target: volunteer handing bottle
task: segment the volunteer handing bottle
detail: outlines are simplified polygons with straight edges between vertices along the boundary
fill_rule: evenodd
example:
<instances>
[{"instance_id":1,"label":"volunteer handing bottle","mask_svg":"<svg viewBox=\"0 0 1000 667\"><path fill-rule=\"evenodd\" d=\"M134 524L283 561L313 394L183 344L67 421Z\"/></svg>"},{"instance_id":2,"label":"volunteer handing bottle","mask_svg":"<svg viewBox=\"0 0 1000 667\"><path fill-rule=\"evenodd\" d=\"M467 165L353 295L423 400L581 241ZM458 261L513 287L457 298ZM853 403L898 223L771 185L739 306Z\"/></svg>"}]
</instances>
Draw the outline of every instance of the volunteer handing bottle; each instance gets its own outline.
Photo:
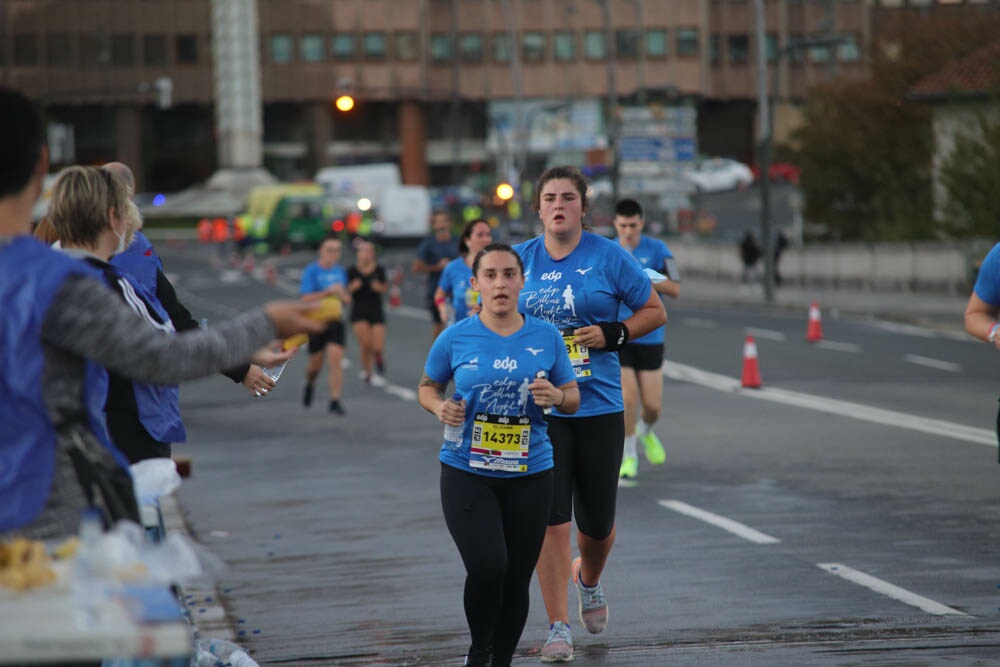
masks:
<instances>
[{"instance_id":1,"label":"volunteer handing bottle","mask_svg":"<svg viewBox=\"0 0 1000 667\"><path fill-rule=\"evenodd\" d=\"M482 311L447 328L432 345L418 392L420 404L448 427L463 430L461 447L441 446L441 500L445 521L466 566L465 611L472 639L466 665L510 665L528 614L529 586L545 533L553 490L552 451L543 410L550 407L563 414L572 414L578 407L579 395L573 369L560 332L552 325L517 312L518 294L524 283L523 267L517 254L506 244L488 244L473 260L471 285L481 295ZM459 400L445 400L444 390L453 379ZM505 536L516 533L519 539L509 543Z\"/></svg>"}]
</instances>

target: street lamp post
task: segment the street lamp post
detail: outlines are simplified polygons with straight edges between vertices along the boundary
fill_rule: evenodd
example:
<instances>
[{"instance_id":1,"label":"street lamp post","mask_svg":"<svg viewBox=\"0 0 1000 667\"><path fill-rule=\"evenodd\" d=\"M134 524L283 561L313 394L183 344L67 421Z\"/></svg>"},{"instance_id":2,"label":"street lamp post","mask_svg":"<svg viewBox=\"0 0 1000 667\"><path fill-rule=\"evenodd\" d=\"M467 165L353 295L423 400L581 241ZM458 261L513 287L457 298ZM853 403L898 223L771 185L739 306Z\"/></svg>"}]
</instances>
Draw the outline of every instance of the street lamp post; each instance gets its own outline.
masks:
<instances>
[{"instance_id":1,"label":"street lamp post","mask_svg":"<svg viewBox=\"0 0 1000 667\"><path fill-rule=\"evenodd\" d=\"M605 38L607 46L607 75L608 97L607 127L609 148L611 156L610 173L613 201L617 202L619 197L618 140L618 103L616 83L616 51L612 26L610 8L608 0L594 0L601 7L605 33Z\"/></svg>"}]
</instances>

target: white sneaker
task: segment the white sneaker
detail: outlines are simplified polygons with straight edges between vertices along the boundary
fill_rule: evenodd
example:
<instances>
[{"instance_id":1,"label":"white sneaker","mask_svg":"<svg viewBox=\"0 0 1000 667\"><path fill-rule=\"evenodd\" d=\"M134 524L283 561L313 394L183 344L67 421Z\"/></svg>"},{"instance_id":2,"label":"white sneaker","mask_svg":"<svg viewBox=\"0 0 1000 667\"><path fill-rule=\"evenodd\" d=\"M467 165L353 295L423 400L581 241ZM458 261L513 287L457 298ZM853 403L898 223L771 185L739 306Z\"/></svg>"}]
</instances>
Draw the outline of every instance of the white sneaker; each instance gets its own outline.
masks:
<instances>
[{"instance_id":1,"label":"white sneaker","mask_svg":"<svg viewBox=\"0 0 1000 667\"><path fill-rule=\"evenodd\" d=\"M376 387L383 387L387 385L387 380L382 376L377 374L373 374L370 379L371 384Z\"/></svg>"}]
</instances>

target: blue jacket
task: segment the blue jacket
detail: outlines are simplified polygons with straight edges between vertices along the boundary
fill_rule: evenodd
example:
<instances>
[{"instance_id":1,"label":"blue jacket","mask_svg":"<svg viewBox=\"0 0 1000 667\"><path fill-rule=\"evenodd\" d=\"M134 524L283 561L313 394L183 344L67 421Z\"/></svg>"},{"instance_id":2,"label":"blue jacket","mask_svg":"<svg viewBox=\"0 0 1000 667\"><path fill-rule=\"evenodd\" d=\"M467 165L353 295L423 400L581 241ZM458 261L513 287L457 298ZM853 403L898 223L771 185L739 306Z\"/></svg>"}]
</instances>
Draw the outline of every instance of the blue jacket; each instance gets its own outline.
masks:
<instances>
[{"instance_id":1,"label":"blue jacket","mask_svg":"<svg viewBox=\"0 0 1000 667\"><path fill-rule=\"evenodd\" d=\"M153 439L162 443L185 442L186 435L179 408L179 389L177 385L160 385L131 381L135 399L139 421ZM155 266L153 272L154 291L148 291L143 283L133 275L125 272L113 261L105 272L105 279L116 292L121 293L121 288L117 284L119 277L126 281L159 322L148 320L150 325L173 331L173 326L168 314L155 295ZM109 379L105 370L101 377L96 378L98 385L94 389L106 398Z\"/></svg>"},{"instance_id":2,"label":"blue jacket","mask_svg":"<svg viewBox=\"0 0 1000 667\"><path fill-rule=\"evenodd\" d=\"M152 244L149 240L141 231L137 231L131 244L122 252L112 257L110 264L136 279L141 286L149 293L155 295L157 290L157 271L162 269L162 262L155 252Z\"/></svg>"},{"instance_id":3,"label":"blue jacket","mask_svg":"<svg viewBox=\"0 0 1000 667\"><path fill-rule=\"evenodd\" d=\"M0 247L0 341L0 500L0 533L31 523L41 512L49 495L55 466L56 431L44 402L43 379L45 360L41 336L42 325L54 297L65 280L73 275L100 275L86 264L58 253L30 237L22 237ZM127 460L109 444L104 426L102 397L93 393L89 380L98 371L95 364L87 362L83 404L89 426L122 465L127 465Z\"/></svg>"}]
</instances>

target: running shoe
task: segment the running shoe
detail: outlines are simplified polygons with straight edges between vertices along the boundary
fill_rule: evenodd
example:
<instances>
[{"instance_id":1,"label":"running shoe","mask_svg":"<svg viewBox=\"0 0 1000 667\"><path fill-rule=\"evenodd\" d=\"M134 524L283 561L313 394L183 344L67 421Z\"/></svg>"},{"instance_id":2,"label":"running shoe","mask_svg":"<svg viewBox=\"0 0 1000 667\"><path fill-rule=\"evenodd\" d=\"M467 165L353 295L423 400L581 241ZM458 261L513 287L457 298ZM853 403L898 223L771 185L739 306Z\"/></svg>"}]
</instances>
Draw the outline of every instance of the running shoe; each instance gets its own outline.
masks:
<instances>
[{"instance_id":1,"label":"running shoe","mask_svg":"<svg viewBox=\"0 0 1000 667\"><path fill-rule=\"evenodd\" d=\"M340 400L331 400L329 404L329 412L343 416L345 412L339 401Z\"/></svg>"},{"instance_id":2,"label":"running shoe","mask_svg":"<svg viewBox=\"0 0 1000 667\"><path fill-rule=\"evenodd\" d=\"M637 475L637 458L635 457L627 456L623 458L620 470L620 478L627 479L634 479Z\"/></svg>"},{"instance_id":3,"label":"running shoe","mask_svg":"<svg viewBox=\"0 0 1000 667\"><path fill-rule=\"evenodd\" d=\"M661 442L654 432L651 429L646 435L638 436L644 447L646 457L651 464L663 464L666 459L665 451Z\"/></svg>"},{"instance_id":4,"label":"running shoe","mask_svg":"<svg viewBox=\"0 0 1000 667\"><path fill-rule=\"evenodd\" d=\"M308 407L311 405L313 398L313 387L311 384L307 384L304 388L302 399L302 403L304 407Z\"/></svg>"},{"instance_id":5,"label":"running shoe","mask_svg":"<svg viewBox=\"0 0 1000 667\"><path fill-rule=\"evenodd\" d=\"M541 661L546 663L561 662L569 662L573 660L573 644L570 626L560 621L556 621L550 627L547 639L541 650Z\"/></svg>"},{"instance_id":6,"label":"running shoe","mask_svg":"<svg viewBox=\"0 0 1000 667\"><path fill-rule=\"evenodd\" d=\"M609 613L606 597L599 581L594 587L588 587L583 584L580 577L581 558L577 557L572 564L572 576L578 592L579 602L579 617L581 622L590 634L597 634L603 632L607 626Z\"/></svg>"},{"instance_id":7,"label":"running shoe","mask_svg":"<svg viewBox=\"0 0 1000 667\"><path fill-rule=\"evenodd\" d=\"M387 385L387 381L383 375L377 374L373 374L370 379L370 383L375 387L383 387Z\"/></svg>"}]
</instances>

